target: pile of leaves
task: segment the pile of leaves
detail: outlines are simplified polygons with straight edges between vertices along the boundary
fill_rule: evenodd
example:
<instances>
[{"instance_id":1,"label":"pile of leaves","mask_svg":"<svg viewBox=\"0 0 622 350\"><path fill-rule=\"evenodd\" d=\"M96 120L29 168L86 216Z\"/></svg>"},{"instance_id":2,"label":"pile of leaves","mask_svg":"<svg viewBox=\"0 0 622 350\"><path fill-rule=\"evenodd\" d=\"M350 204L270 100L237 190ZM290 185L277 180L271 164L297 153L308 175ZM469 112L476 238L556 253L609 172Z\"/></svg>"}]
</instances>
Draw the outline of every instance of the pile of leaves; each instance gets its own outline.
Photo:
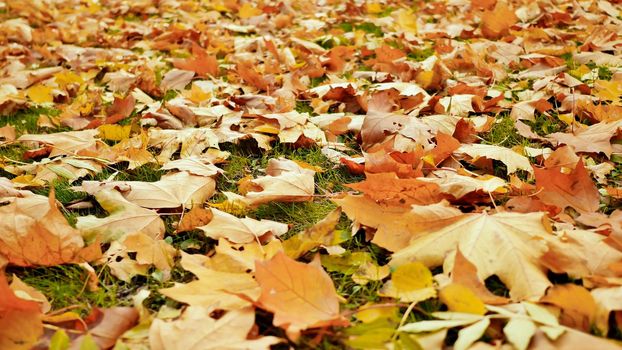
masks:
<instances>
[{"instance_id":1,"label":"pile of leaves","mask_svg":"<svg viewBox=\"0 0 622 350\"><path fill-rule=\"evenodd\" d=\"M537 349L618 348L622 318L622 12L620 1L482 0L412 1L76 0L0 0L0 349L265 349L310 348L397 349Z\"/></svg>"}]
</instances>

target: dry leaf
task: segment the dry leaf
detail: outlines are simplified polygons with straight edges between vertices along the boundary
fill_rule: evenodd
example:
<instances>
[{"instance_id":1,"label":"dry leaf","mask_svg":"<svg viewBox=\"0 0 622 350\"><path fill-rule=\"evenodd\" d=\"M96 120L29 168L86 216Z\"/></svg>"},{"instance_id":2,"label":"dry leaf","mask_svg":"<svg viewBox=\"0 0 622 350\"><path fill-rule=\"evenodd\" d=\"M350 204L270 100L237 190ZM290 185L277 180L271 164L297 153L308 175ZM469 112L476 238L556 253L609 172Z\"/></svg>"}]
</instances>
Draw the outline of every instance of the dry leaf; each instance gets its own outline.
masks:
<instances>
[{"instance_id":1,"label":"dry leaf","mask_svg":"<svg viewBox=\"0 0 622 350\"><path fill-rule=\"evenodd\" d=\"M261 288L261 293L258 302L262 307L274 313L274 325L286 328L289 335L296 335L302 330L313 327L323 327L333 325L343 325L348 323L340 316L339 305L339 299L332 281L329 276L322 268L318 258L308 264L297 262L281 252L276 254L271 260L256 263L256 279Z\"/></svg>"},{"instance_id":2,"label":"dry leaf","mask_svg":"<svg viewBox=\"0 0 622 350\"><path fill-rule=\"evenodd\" d=\"M368 197L380 204L409 207L411 204L423 205L436 203L444 199L437 184L422 181L418 179L400 179L393 173L387 173L371 174L366 174L366 180L355 184L348 184L349 187L362 192Z\"/></svg>"},{"instance_id":3,"label":"dry leaf","mask_svg":"<svg viewBox=\"0 0 622 350\"><path fill-rule=\"evenodd\" d=\"M247 243L255 241L269 241L271 237L285 234L288 230L289 225L269 220L257 220L246 217L241 219L222 211L212 208L211 210L212 218L207 225L196 227L201 230L209 237L215 239L225 238L234 243Z\"/></svg>"},{"instance_id":4,"label":"dry leaf","mask_svg":"<svg viewBox=\"0 0 622 350\"><path fill-rule=\"evenodd\" d=\"M427 266L438 266L443 264L447 268L451 269L454 264L453 258L457 249L477 268L478 277L482 281L495 274L508 286L512 300L531 300L539 298L551 284L544 273L544 268L538 260L548 249L547 241L551 239L549 232L544 224L545 217L543 213L520 214L516 213L504 213L492 214L483 213L479 214L463 214L460 219L449 224L443 220L438 221L438 225L432 225L424 230L420 230L408 246L394 254L390 264L395 267L415 260L423 262Z\"/></svg>"},{"instance_id":5,"label":"dry leaf","mask_svg":"<svg viewBox=\"0 0 622 350\"><path fill-rule=\"evenodd\" d=\"M154 182L132 181L83 181L81 186L75 188L77 190L85 192L95 195L102 190L112 190L117 189L124 196L127 201L145 208L159 209L160 208L179 208L177 207L191 208L195 205L201 205L215 193L215 180L209 177L194 175L183 171L163 175L159 181Z\"/></svg>"},{"instance_id":6,"label":"dry leaf","mask_svg":"<svg viewBox=\"0 0 622 350\"><path fill-rule=\"evenodd\" d=\"M554 205L562 209L570 206L580 212L590 213L598 210L600 196L596 187L584 166L582 160L579 160L571 173L563 173L560 166L545 168L534 167L534 173L538 190L537 195L543 202Z\"/></svg>"},{"instance_id":7,"label":"dry leaf","mask_svg":"<svg viewBox=\"0 0 622 350\"><path fill-rule=\"evenodd\" d=\"M71 226L56 206L54 192L52 188L46 206L45 197L37 196L31 196L23 198L13 198L8 205L0 207L0 256L7 260L9 264L21 266L51 266L68 263L76 263L95 260L102 254L98 243L86 246L80 232Z\"/></svg>"},{"instance_id":8,"label":"dry leaf","mask_svg":"<svg viewBox=\"0 0 622 350\"><path fill-rule=\"evenodd\" d=\"M152 237L161 237L165 231L164 224L157 213L151 210L143 208L126 200L118 191L105 189L96 193L95 197L102 208L108 212L109 216L103 218L99 218L92 215L79 217L76 224L76 228L81 231L87 240L97 240L103 242L109 242L120 238L129 233L139 232L140 231Z\"/></svg>"},{"instance_id":9,"label":"dry leaf","mask_svg":"<svg viewBox=\"0 0 622 350\"><path fill-rule=\"evenodd\" d=\"M0 348L8 350L29 350L37 341L43 332L42 316L39 305L35 302L18 298L10 288L9 288L3 268L0 272Z\"/></svg>"},{"instance_id":10,"label":"dry leaf","mask_svg":"<svg viewBox=\"0 0 622 350\"><path fill-rule=\"evenodd\" d=\"M218 350L251 349L259 350L264 349L269 350L270 346L280 342L280 339L272 336L261 337L257 339L248 339L255 322L255 313L253 308L249 307L229 311L219 318L215 319L211 315L214 309L198 306L191 306L184 311L180 318L170 321L159 319L154 320L149 330L149 344L152 350L204 350L213 349Z\"/></svg>"}]
</instances>

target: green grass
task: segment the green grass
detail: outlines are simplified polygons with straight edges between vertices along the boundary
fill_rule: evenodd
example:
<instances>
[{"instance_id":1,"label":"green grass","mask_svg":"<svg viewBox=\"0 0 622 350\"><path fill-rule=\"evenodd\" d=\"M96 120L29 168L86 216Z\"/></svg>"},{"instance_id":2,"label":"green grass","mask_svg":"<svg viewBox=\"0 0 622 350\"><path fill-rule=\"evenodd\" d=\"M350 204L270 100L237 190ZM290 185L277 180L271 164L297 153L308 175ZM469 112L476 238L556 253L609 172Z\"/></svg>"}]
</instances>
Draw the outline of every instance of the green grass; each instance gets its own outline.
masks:
<instances>
[{"instance_id":1,"label":"green grass","mask_svg":"<svg viewBox=\"0 0 622 350\"><path fill-rule=\"evenodd\" d=\"M514 121L506 114L502 114L497 117L497 119L492 127L488 132L481 135L482 143L499 146L508 147L512 147L518 145L529 145L530 141L519 134L518 133L514 125Z\"/></svg>"},{"instance_id":2,"label":"green grass","mask_svg":"<svg viewBox=\"0 0 622 350\"><path fill-rule=\"evenodd\" d=\"M109 307L129 304L129 300L118 297L127 289L132 287L121 283L104 269L100 269L98 276L100 281L98 290L90 291L88 287L89 278L87 272L78 265L61 265L52 267L24 268L8 268L7 273L14 273L27 284L42 292L48 298L53 310L70 307L75 307L80 314L86 315L92 307Z\"/></svg>"},{"instance_id":3,"label":"green grass","mask_svg":"<svg viewBox=\"0 0 622 350\"><path fill-rule=\"evenodd\" d=\"M28 133L42 133L50 129L39 127L37 124L38 118L42 115L56 116L60 114L60 111L52 108L42 107L35 107L27 109L21 110L11 115L0 117L0 127L11 125L16 129L18 135ZM55 132L69 130L68 128L63 127L54 129Z\"/></svg>"}]
</instances>

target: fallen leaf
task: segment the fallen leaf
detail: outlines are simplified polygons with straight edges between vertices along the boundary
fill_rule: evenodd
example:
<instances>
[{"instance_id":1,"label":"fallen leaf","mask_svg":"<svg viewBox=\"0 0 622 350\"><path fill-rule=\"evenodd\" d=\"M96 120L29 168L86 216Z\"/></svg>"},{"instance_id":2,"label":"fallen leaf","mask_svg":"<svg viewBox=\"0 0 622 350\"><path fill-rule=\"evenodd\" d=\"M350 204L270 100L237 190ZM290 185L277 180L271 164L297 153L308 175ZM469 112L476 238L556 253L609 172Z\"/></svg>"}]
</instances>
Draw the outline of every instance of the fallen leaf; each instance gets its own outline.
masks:
<instances>
[{"instance_id":1,"label":"fallen leaf","mask_svg":"<svg viewBox=\"0 0 622 350\"><path fill-rule=\"evenodd\" d=\"M10 288L9 288L3 268L0 272L0 348L8 350L27 350L31 348L43 334L42 316L39 305L35 302L18 298Z\"/></svg>"},{"instance_id":2,"label":"fallen leaf","mask_svg":"<svg viewBox=\"0 0 622 350\"><path fill-rule=\"evenodd\" d=\"M157 209L158 208L179 208L177 207L191 208L196 205L201 205L215 193L215 179L208 177L195 175L182 171L163 175L159 181L152 182L134 181L83 181L81 186L75 189L94 195L103 190L112 190L117 189L124 197L127 201L145 208ZM185 186L178 186L181 182Z\"/></svg>"},{"instance_id":3,"label":"fallen leaf","mask_svg":"<svg viewBox=\"0 0 622 350\"><path fill-rule=\"evenodd\" d=\"M114 190L105 189L95 193L95 197L100 206L110 215L104 218L99 218L93 215L79 217L76 224L76 228L81 231L87 240L97 240L103 242L109 242L120 238L127 234L140 231L152 237L162 237L165 231L164 223L156 212L141 207L126 200L118 191Z\"/></svg>"},{"instance_id":4,"label":"fallen leaf","mask_svg":"<svg viewBox=\"0 0 622 350\"><path fill-rule=\"evenodd\" d=\"M391 273L391 280L385 283L379 294L383 296L392 297L407 302L417 302L436 297L436 291L433 287L433 279L432 274L428 268L420 262L414 262L405 264L398 267Z\"/></svg>"},{"instance_id":5,"label":"fallen leaf","mask_svg":"<svg viewBox=\"0 0 622 350\"><path fill-rule=\"evenodd\" d=\"M533 170L528 158L510 149L503 147L493 145L475 144L463 144L457 149L455 153L467 154L475 160L481 157L491 159L498 160L507 166L507 174L512 174L519 170L523 170L531 173Z\"/></svg>"},{"instance_id":6,"label":"fallen leaf","mask_svg":"<svg viewBox=\"0 0 622 350\"><path fill-rule=\"evenodd\" d=\"M224 272L208 267L209 261L207 257L199 254L193 255L181 253L181 265L185 270L189 271L197 277L197 280L186 283L175 283L173 287L160 289L160 293L170 298L193 306L212 307L219 309L232 310L243 308L251 305L252 301L259 298L261 291L257 281L253 278L252 274L244 272Z\"/></svg>"},{"instance_id":7,"label":"fallen leaf","mask_svg":"<svg viewBox=\"0 0 622 350\"><path fill-rule=\"evenodd\" d=\"M205 233L207 237L215 239L225 238L234 243L247 243L257 241L270 240L270 237L284 235L288 230L289 225L269 220L257 220L246 217L241 219L222 211L211 208L212 218L207 225L196 227Z\"/></svg>"},{"instance_id":8,"label":"fallen leaf","mask_svg":"<svg viewBox=\"0 0 622 350\"><path fill-rule=\"evenodd\" d=\"M579 159L571 173L563 173L560 166L545 168L534 167L534 173L538 190L537 195L543 202L554 205L562 209L570 206L580 212L590 213L595 211L599 208L600 196L596 187L584 166L582 160Z\"/></svg>"},{"instance_id":9,"label":"fallen leaf","mask_svg":"<svg viewBox=\"0 0 622 350\"><path fill-rule=\"evenodd\" d=\"M45 197L39 196L31 196L23 198L14 198L8 205L0 206L0 256L7 260L9 264L21 266L51 266L68 263L76 263L95 260L102 254L98 243L86 246L81 234L70 225L56 206L54 189L52 189L46 203Z\"/></svg>"},{"instance_id":10,"label":"fallen leaf","mask_svg":"<svg viewBox=\"0 0 622 350\"><path fill-rule=\"evenodd\" d=\"M324 327L332 325L343 325L348 324L339 313L339 299L332 281L329 276L322 268L318 258L308 264L298 262L288 257L283 253L278 253L268 261L256 263L256 279L261 288L261 293L258 302L262 307L274 313L274 325L286 328L289 335L294 336L302 330L314 327Z\"/></svg>"},{"instance_id":11,"label":"fallen leaf","mask_svg":"<svg viewBox=\"0 0 622 350\"><path fill-rule=\"evenodd\" d=\"M602 153L609 157L613 151L611 140L622 126L622 120L618 120L613 122L600 122L584 128L577 128L571 133L562 133L560 132L548 134L548 139L558 144L565 144L573 147L575 151L580 152Z\"/></svg>"},{"instance_id":12,"label":"fallen leaf","mask_svg":"<svg viewBox=\"0 0 622 350\"><path fill-rule=\"evenodd\" d=\"M444 199L437 184L426 182L416 179L400 179L393 173L387 173L371 174L366 174L366 180L358 183L346 185L349 187L362 192L368 197L380 204L409 207L411 204L423 205L436 203Z\"/></svg>"},{"instance_id":13,"label":"fallen leaf","mask_svg":"<svg viewBox=\"0 0 622 350\"><path fill-rule=\"evenodd\" d=\"M340 220L341 216L341 209L337 208L326 215L327 216L309 228L289 238L283 242L283 251L291 258L296 259L309 251L319 246L332 246L339 243L338 238L334 236L337 232L336 227Z\"/></svg>"},{"instance_id":14,"label":"fallen leaf","mask_svg":"<svg viewBox=\"0 0 622 350\"><path fill-rule=\"evenodd\" d=\"M451 273L451 278L452 282L470 289L475 295L481 299L484 303L494 305L505 304L509 302L507 298L495 295L488 290L483 282L479 279L476 266L466 259L458 248L456 251L455 259ZM459 310L451 310L455 312Z\"/></svg>"},{"instance_id":15,"label":"fallen leaf","mask_svg":"<svg viewBox=\"0 0 622 350\"><path fill-rule=\"evenodd\" d=\"M483 213L479 214L463 214L459 220L448 223L442 220L436 225L420 231L407 247L394 253L390 265L399 266L414 260L420 261L427 266L438 266L445 263L449 269L454 264L445 262L446 256L454 257L457 248L477 269L478 276L481 281L495 274L508 286L512 300L532 300L540 297L551 284L544 272L544 268L538 260L548 249L546 241L550 239L550 234L543 222L545 218L543 213L520 214L516 213L504 213L492 214Z\"/></svg>"},{"instance_id":16,"label":"fallen leaf","mask_svg":"<svg viewBox=\"0 0 622 350\"><path fill-rule=\"evenodd\" d=\"M486 10L482 15L480 28L484 36L490 39L495 39L508 33L509 28L515 24L518 20L517 16L515 14L504 1L498 1L494 9L492 10Z\"/></svg>"},{"instance_id":17,"label":"fallen leaf","mask_svg":"<svg viewBox=\"0 0 622 350\"><path fill-rule=\"evenodd\" d=\"M587 332L590 330L590 327L595 318L597 306L595 301L589 291L583 287L570 283L572 284L556 285L551 287L540 301L554 305L560 308L562 312L560 316L561 324Z\"/></svg>"},{"instance_id":18,"label":"fallen leaf","mask_svg":"<svg viewBox=\"0 0 622 350\"><path fill-rule=\"evenodd\" d=\"M170 321L159 319L154 320L149 330L149 347L154 350L201 350L216 349L220 350L247 349L270 349L272 345L281 342L281 339L271 336L267 336L249 340L249 336L255 323L255 313L253 308L249 307L229 311L221 317L216 319L211 316L213 309L199 306L191 306L184 311L180 318Z\"/></svg>"},{"instance_id":19,"label":"fallen leaf","mask_svg":"<svg viewBox=\"0 0 622 350\"><path fill-rule=\"evenodd\" d=\"M183 215L182 218L177 226L176 232L179 233L193 230L199 226L203 226L207 224L212 220L213 216L212 211L201 206L193 206L192 209Z\"/></svg>"},{"instance_id":20,"label":"fallen leaf","mask_svg":"<svg viewBox=\"0 0 622 350\"><path fill-rule=\"evenodd\" d=\"M446 201L430 205L419 206L415 205L409 211L407 208L381 205L370 199L363 196L346 195L345 197L333 199L343 210L349 218L358 224L376 229L372 242L391 251L397 251L407 246L413 238L417 236L419 232L426 232L427 228L436 226L443 221L448 224L461 219L462 215L461 211L449 206Z\"/></svg>"}]
</instances>

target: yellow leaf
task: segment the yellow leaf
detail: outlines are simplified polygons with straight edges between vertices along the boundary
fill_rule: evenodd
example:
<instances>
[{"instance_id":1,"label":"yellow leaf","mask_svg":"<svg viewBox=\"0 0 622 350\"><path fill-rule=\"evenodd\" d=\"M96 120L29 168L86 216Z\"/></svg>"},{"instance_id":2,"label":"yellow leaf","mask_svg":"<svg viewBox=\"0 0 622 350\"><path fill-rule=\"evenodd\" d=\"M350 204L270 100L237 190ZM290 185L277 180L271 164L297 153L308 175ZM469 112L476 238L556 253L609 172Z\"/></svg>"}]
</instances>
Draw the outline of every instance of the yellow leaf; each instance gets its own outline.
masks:
<instances>
[{"instance_id":1,"label":"yellow leaf","mask_svg":"<svg viewBox=\"0 0 622 350\"><path fill-rule=\"evenodd\" d=\"M620 97L622 94L622 81L613 81L597 80L594 85L595 85L595 91L594 95L604 100L619 101Z\"/></svg>"},{"instance_id":2,"label":"yellow leaf","mask_svg":"<svg viewBox=\"0 0 622 350\"><path fill-rule=\"evenodd\" d=\"M429 87L432 84L434 76L434 71L422 71L417 74L415 79L418 84L425 88Z\"/></svg>"},{"instance_id":3,"label":"yellow leaf","mask_svg":"<svg viewBox=\"0 0 622 350\"><path fill-rule=\"evenodd\" d=\"M429 269L423 264L417 261L417 262L408 263L400 266L392 273L392 281L396 289L401 292L408 292L433 286L433 278Z\"/></svg>"},{"instance_id":4,"label":"yellow leaf","mask_svg":"<svg viewBox=\"0 0 622 350\"><path fill-rule=\"evenodd\" d=\"M398 13L398 17L397 22L403 31L415 34L417 33L417 27L416 18L412 10L400 10Z\"/></svg>"},{"instance_id":5,"label":"yellow leaf","mask_svg":"<svg viewBox=\"0 0 622 350\"><path fill-rule=\"evenodd\" d=\"M21 188L24 187L40 187L45 186L45 182L39 179L35 179L35 176L31 174L25 174L16 177L11 180L14 183L15 187Z\"/></svg>"},{"instance_id":6,"label":"yellow leaf","mask_svg":"<svg viewBox=\"0 0 622 350\"><path fill-rule=\"evenodd\" d=\"M187 95L188 100L189 99L193 102L197 103L197 104L207 100L212 97L212 96L211 92L207 92L203 90L195 84L193 84L190 91Z\"/></svg>"},{"instance_id":7,"label":"yellow leaf","mask_svg":"<svg viewBox=\"0 0 622 350\"><path fill-rule=\"evenodd\" d=\"M355 313L356 318L364 323L369 323L381 318L393 319L397 318L397 313L398 309L396 306L382 307L375 307L375 304L368 302L368 303L360 307L359 311Z\"/></svg>"},{"instance_id":8,"label":"yellow leaf","mask_svg":"<svg viewBox=\"0 0 622 350\"><path fill-rule=\"evenodd\" d=\"M268 134L277 135L279 134L280 130L279 128L273 125L268 124L264 124L254 128L254 131Z\"/></svg>"},{"instance_id":9,"label":"yellow leaf","mask_svg":"<svg viewBox=\"0 0 622 350\"><path fill-rule=\"evenodd\" d=\"M35 103L48 103L53 102L52 89L53 88L40 84L27 88L26 92L27 96Z\"/></svg>"},{"instance_id":10,"label":"yellow leaf","mask_svg":"<svg viewBox=\"0 0 622 350\"><path fill-rule=\"evenodd\" d=\"M450 311L468 313L483 315L485 314L486 310L485 306L481 299L468 288L460 284L453 283L442 289L439 293L440 300L445 304L446 304Z\"/></svg>"},{"instance_id":11,"label":"yellow leaf","mask_svg":"<svg viewBox=\"0 0 622 350\"><path fill-rule=\"evenodd\" d=\"M58 73L54 75L56 83L62 88L64 88L68 85L76 83L81 85L84 81L81 76L77 74L70 71L64 71Z\"/></svg>"},{"instance_id":12,"label":"yellow leaf","mask_svg":"<svg viewBox=\"0 0 622 350\"><path fill-rule=\"evenodd\" d=\"M131 129L131 125L127 125L105 124L98 127L100 139L101 138L105 140L119 141L130 138L129 137Z\"/></svg>"},{"instance_id":13,"label":"yellow leaf","mask_svg":"<svg viewBox=\"0 0 622 350\"><path fill-rule=\"evenodd\" d=\"M570 74L578 78L580 78L586 74L591 72L590 68L583 64L577 68L569 71Z\"/></svg>"},{"instance_id":14,"label":"yellow leaf","mask_svg":"<svg viewBox=\"0 0 622 350\"><path fill-rule=\"evenodd\" d=\"M245 19L259 15L263 12L262 11L258 9L251 4L250 3L246 3L240 7L238 14L241 19Z\"/></svg>"},{"instance_id":15,"label":"yellow leaf","mask_svg":"<svg viewBox=\"0 0 622 350\"><path fill-rule=\"evenodd\" d=\"M312 165L303 161L297 160L293 160L297 165L304 169L307 169L312 170L318 173L320 173L324 172L324 169L321 167Z\"/></svg>"},{"instance_id":16,"label":"yellow leaf","mask_svg":"<svg viewBox=\"0 0 622 350\"><path fill-rule=\"evenodd\" d=\"M382 4L378 2L373 2L371 3L367 3L366 5L366 9L367 13L372 14L377 14L382 12L383 10Z\"/></svg>"},{"instance_id":17,"label":"yellow leaf","mask_svg":"<svg viewBox=\"0 0 622 350\"><path fill-rule=\"evenodd\" d=\"M575 121L573 113L566 113L564 114L558 114L558 119L569 125L574 123Z\"/></svg>"}]
</instances>

